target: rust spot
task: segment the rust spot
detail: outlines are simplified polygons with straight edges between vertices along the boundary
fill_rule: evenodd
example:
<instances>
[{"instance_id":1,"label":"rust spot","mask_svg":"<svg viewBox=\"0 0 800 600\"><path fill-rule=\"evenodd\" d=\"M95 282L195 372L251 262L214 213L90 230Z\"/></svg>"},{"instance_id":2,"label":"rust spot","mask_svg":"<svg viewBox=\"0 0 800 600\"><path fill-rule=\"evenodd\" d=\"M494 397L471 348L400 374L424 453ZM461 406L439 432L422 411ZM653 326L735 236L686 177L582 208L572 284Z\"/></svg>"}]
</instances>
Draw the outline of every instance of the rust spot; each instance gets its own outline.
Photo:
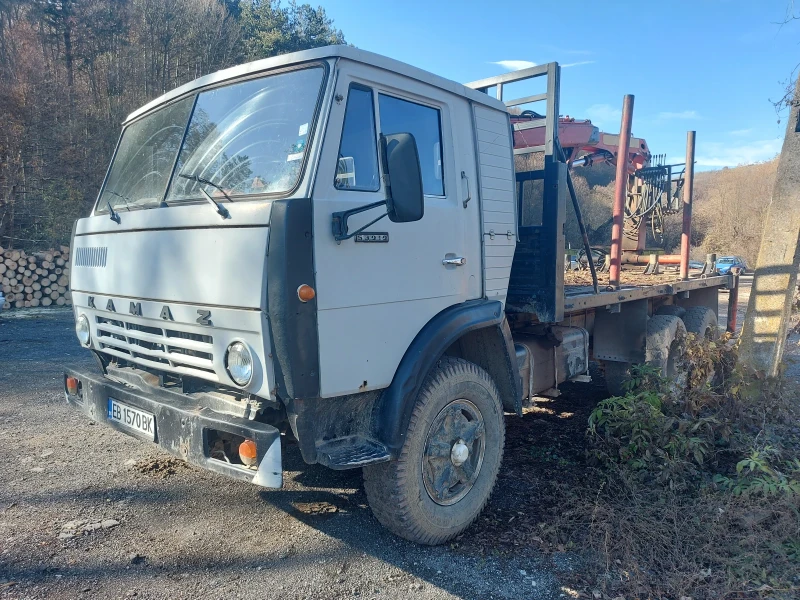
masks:
<instances>
[{"instance_id":1,"label":"rust spot","mask_svg":"<svg viewBox=\"0 0 800 600\"><path fill-rule=\"evenodd\" d=\"M368 383L365 379L360 387L359 385L359 391L365 391L367 387Z\"/></svg>"}]
</instances>

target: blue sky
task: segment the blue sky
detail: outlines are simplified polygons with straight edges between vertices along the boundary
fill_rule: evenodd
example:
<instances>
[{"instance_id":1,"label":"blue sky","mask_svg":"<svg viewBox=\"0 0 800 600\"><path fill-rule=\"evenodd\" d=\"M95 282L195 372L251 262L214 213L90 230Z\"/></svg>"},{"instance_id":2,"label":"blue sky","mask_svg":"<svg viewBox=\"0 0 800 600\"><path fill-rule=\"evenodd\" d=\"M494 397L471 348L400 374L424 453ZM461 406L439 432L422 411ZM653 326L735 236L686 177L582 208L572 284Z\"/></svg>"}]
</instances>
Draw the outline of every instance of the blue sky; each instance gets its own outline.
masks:
<instances>
[{"instance_id":1,"label":"blue sky","mask_svg":"<svg viewBox=\"0 0 800 600\"><path fill-rule=\"evenodd\" d=\"M653 153L666 153L670 161L683 162L686 130L697 129L697 159L700 170L767 160L779 153L786 123L780 123L770 100L782 96L783 84L800 60L800 21L780 26L791 0L706 0L663 2L582 2L426 1L380 2L365 0L320 0L349 43L411 64L463 83L504 72L518 60L540 64L556 60L562 64L561 114L590 119L604 131L618 132L623 94L635 94L633 133L646 139ZM533 93L525 89L512 91L513 97Z\"/></svg>"}]
</instances>

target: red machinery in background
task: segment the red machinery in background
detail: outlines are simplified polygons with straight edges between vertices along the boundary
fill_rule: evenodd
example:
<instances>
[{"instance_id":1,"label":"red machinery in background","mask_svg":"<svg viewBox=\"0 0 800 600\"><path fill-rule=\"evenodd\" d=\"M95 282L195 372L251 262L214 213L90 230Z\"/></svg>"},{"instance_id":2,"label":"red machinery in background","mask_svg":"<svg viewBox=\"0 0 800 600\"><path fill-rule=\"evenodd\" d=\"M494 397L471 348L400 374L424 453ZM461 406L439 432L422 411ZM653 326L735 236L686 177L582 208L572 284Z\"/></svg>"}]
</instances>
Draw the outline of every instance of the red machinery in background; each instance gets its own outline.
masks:
<instances>
[{"instance_id":1,"label":"red machinery in background","mask_svg":"<svg viewBox=\"0 0 800 600\"><path fill-rule=\"evenodd\" d=\"M561 147L567 155L567 162L572 166L590 166L595 163L608 162L615 165L620 135L602 132L588 120L580 120L568 116L559 118L559 128L558 135ZM544 144L545 131L543 127L544 116L528 109L518 115L511 115L510 119L514 130L514 149L535 147ZM649 166L652 156L646 141L642 138L631 137L628 161L630 174Z\"/></svg>"},{"instance_id":2,"label":"red machinery in background","mask_svg":"<svg viewBox=\"0 0 800 600\"><path fill-rule=\"evenodd\" d=\"M664 216L675 214L681 210L681 193L684 181L683 170L677 171L683 164L665 165L665 155L652 155L645 139L631 136L627 156L627 196L625 205L623 249L628 254L642 254L646 245L646 230L649 225L656 243L661 243ZM602 132L587 119L577 119L568 117L559 117L558 138L570 168L605 163L616 166L620 140L618 134ZM519 150L542 146L545 141L545 117L530 109L510 116L514 134L514 148ZM629 256L628 262L640 262Z\"/></svg>"}]
</instances>

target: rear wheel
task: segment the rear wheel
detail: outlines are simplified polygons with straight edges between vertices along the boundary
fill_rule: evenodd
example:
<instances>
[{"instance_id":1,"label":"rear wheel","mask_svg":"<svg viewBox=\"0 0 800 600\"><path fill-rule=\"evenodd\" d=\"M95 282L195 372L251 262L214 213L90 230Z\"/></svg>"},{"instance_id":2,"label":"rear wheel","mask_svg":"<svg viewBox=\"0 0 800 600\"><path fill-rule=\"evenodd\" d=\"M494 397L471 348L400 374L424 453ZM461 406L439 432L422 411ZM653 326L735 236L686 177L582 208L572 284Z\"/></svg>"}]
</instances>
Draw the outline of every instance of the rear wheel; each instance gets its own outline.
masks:
<instances>
[{"instance_id":1,"label":"rear wheel","mask_svg":"<svg viewBox=\"0 0 800 600\"><path fill-rule=\"evenodd\" d=\"M685 388L687 375L683 362L686 346L686 327L681 319L673 315L654 315L647 321L646 355L646 362L660 371L661 376L669 380L675 389Z\"/></svg>"},{"instance_id":2,"label":"rear wheel","mask_svg":"<svg viewBox=\"0 0 800 600\"><path fill-rule=\"evenodd\" d=\"M686 309L677 305L673 304L666 304L659 307L656 311L655 315L673 315L682 318L687 313Z\"/></svg>"},{"instance_id":3,"label":"rear wheel","mask_svg":"<svg viewBox=\"0 0 800 600\"><path fill-rule=\"evenodd\" d=\"M415 404L401 453L397 460L363 468L364 484L371 509L380 523L399 536L417 543L432 545L444 543L464 531L477 517L489 499L496 480L502 458L505 432L502 405L497 388L487 372L476 365L462 359L444 357L428 376Z\"/></svg>"},{"instance_id":4,"label":"rear wheel","mask_svg":"<svg viewBox=\"0 0 800 600\"><path fill-rule=\"evenodd\" d=\"M685 314L682 318L687 332L696 334L698 337L707 339L712 341L718 338L719 334L717 326L717 315L711 308L699 306L695 306L686 310Z\"/></svg>"}]
</instances>

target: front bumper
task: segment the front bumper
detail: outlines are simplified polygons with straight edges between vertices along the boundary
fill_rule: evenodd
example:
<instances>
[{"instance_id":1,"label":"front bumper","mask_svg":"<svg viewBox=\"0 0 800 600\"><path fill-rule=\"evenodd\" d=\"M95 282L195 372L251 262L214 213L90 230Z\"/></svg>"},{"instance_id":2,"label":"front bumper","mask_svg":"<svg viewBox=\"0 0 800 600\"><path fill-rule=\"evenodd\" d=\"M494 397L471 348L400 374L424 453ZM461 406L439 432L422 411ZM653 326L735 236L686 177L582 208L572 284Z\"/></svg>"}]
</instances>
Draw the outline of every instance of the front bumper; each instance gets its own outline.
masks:
<instances>
[{"instance_id":1,"label":"front bumper","mask_svg":"<svg viewBox=\"0 0 800 600\"><path fill-rule=\"evenodd\" d=\"M265 487L282 488L282 462L280 432L273 426L232 416L216 413L180 393L167 390L150 388L146 390L127 384L121 383L87 370L65 369L64 386L67 402L84 412L92 421L101 422L133 437L142 437L136 432L106 418L109 397L155 415L155 443L174 455L200 467L241 480ZM210 457L209 433L213 431L222 432L255 441L257 449L257 468L250 468ZM76 377L80 383L78 395L71 395L66 389L67 376Z\"/></svg>"}]
</instances>

